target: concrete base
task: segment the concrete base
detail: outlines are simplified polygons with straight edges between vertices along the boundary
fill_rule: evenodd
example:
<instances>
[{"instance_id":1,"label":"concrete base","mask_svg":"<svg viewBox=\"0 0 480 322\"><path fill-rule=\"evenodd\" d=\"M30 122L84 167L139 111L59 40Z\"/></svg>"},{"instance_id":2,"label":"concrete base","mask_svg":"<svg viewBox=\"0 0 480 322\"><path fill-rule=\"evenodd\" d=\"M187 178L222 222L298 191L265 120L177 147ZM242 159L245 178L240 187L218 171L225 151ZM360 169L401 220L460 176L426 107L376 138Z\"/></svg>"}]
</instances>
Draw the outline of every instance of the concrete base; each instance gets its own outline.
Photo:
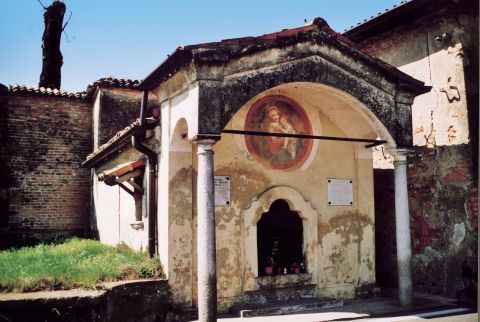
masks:
<instances>
[{"instance_id":1,"label":"concrete base","mask_svg":"<svg viewBox=\"0 0 480 322\"><path fill-rule=\"evenodd\" d=\"M268 288L252 291L245 292L243 302L244 304L253 303L260 304L267 303L288 301L306 299L312 298L316 298L316 284L306 284L308 285L296 286L290 286L279 288Z\"/></svg>"},{"instance_id":2,"label":"concrete base","mask_svg":"<svg viewBox=\"0 0 480 322\"><path fill-rule=\"evenodd\" d=\"M66 321L70 322L91 321L178 321L174 313L170 311L170 291L166 280L137 280L135 281L127 281L106 283L101 286L101 290L75 290L23 293L10 293L0 294L0 321Z\"/></svg>"},{"instance_id":3,"label":"concrete base","mask_svg":"<svg viewBox=\"0 0 480 322\"><path fill-rule=\"evenodd\" d=\"M247 317L279 315L301 312L306 312L326 308L343 306L343 300L323 299L311 298L313 299L306 299L294 301L277 302L261 304L240 306L231 308L232 313L243 318Z\"/></svg>"}]
</instances>

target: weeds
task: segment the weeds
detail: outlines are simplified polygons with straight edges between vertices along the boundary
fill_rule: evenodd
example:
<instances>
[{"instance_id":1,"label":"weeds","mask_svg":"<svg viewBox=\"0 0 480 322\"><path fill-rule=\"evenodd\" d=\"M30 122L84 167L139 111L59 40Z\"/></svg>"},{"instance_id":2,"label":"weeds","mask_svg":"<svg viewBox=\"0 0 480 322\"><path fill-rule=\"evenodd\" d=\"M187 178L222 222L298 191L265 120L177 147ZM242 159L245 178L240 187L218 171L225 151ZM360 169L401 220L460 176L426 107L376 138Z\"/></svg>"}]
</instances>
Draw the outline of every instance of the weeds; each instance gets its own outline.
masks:
<instances>
[{"instance_id":1,"label":"weeds","mask_svg":"<svg viewBox=\"0 0 480 322\"><path fill-rule=\"evenodd\" d=\"M62 244L50 245L41 244L34 247L28 247L0 252L0 292L27 292L32 291L70 289L75 287L94 288L98 283L110 281L144 278L153 278L164 277L158 258L149 259L147 254L134 252L124 245L120 245L115 247L104 245L97 241L84 239L72 238Z\"/></svg>"}]
</instances>

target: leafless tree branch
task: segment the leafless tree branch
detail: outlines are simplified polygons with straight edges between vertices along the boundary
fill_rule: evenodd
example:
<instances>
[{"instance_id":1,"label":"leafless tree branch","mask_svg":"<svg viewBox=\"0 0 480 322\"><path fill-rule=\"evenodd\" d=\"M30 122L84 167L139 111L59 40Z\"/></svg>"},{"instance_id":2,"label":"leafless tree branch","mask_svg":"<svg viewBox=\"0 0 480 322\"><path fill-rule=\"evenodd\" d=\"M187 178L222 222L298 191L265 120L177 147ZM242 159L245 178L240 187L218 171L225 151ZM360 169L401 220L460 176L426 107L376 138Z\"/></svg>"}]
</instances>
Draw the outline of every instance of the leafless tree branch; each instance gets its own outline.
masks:
<instances>
[{"instance_id":1,"label":"leafless tree branch","mask_svg":"<svg viewBox=\"0 0 480 322\"><path fill-rule=\"evenodd\" d=\"M62 28L62 31L64 31L68 24L73 14L72 11L68 10L70 13L69 17L65 23Z\"/></svg>"},{"instance_id":2,"label":"leafless tree branch","mask_svg":"<svg viewBox=\"0 0 480 322\"><path fill-rule=\"evenodd\" d=\"M47 9L42 3L40 0L37 0L37 1L43 8L45 11Z\"/></svg>"}]
</instances>

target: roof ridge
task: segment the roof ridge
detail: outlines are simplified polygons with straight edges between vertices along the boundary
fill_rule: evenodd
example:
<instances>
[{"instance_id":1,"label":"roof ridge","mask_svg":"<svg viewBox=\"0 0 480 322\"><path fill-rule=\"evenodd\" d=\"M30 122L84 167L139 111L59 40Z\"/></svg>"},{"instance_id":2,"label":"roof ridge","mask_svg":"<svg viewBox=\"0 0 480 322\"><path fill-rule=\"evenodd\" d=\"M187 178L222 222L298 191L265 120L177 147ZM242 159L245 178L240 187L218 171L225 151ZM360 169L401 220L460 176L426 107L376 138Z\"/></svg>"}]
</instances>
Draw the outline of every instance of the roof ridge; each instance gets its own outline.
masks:
<instances>
[{"instance_id":1,"label":"roof ridge","mask_svg":"<svg viewBox=\"0 0 480 322\"><path fill-rule=\"evenodd\" d=\"M107 76L109 77L104 77L97 80L87 86L86 93L87 97L91 98L95 92L99 87L108 88L120 88L127 89L142 90L138 87L142 80L131 79L127 78L119 78L112 76Z\"/></svg>"}]
</instances>

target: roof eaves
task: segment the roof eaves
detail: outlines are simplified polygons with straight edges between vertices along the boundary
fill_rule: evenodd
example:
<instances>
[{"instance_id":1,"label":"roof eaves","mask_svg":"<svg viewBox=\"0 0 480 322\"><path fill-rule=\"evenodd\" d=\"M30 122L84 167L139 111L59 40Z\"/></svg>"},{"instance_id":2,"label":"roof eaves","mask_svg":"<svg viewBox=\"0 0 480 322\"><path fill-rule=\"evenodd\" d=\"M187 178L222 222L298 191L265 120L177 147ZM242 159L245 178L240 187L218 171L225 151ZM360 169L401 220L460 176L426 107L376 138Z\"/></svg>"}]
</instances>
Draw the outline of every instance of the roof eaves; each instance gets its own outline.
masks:
<instances>
[{"instance_id":1,"label":"roof eaves","mask_svg":"<svg viewBox=\"0 0 480 322\"><path fill-rule=\"evenodd\" d=\"M405 10L408 9L406 5L416 0L404 0L390 8L385 9L383 12L380 12L376 15L357 23L356 25L352 26L348 29L344 30L344 35L348 37L356 32L367 27L372 24L377 23L381 21L387 20L391 18L391 16L396 15Z\"/></svg>"},{"instance_id":2,"label":"roof eaves","mask_svg":"<svg viewBox=\"0 0 480 322\"><path fill-rule=\"evenodd\" d=\"M136 132L139 127L139 123L129 127L125 130L119 135L114 136L114 140L109 141L101 146L91 154L87 156L87 158L82 164L83 167L91 168L99 162L125 144L127 139L129 139Z\"/></svg>"},{"instance_id":3,"label":"roof eaves","mask_svg":"<svg viewBox=\"0 0 480 322\"><path fill-rule=\"evenodd\" d=\"M97 148L94 152L87 156L86 160L82 164L83 167L92 167L100 161L124 145L129 138L134 135L143 130L140 124L140 120L136 119L133 123L126 127L122 130L118 131L111 139ZM146 128L150 128L155 126L159 120L154 118L146 118L147 123Z\"/></svg>"},{"instance_id":4,"label":"roof eaves","mask_svg":"<svg viewBox=\"0 0 480 322\"><path fill-rule=\"evenodd\" d=\"M189 60L193 56L191 51L194 46L186 46L184 47L179 47L170 55L155 69L142 81L138 85L139 89L144 90L151 90L163 81L175 73L179 67Z\"/></svg>"}]
</instances>

